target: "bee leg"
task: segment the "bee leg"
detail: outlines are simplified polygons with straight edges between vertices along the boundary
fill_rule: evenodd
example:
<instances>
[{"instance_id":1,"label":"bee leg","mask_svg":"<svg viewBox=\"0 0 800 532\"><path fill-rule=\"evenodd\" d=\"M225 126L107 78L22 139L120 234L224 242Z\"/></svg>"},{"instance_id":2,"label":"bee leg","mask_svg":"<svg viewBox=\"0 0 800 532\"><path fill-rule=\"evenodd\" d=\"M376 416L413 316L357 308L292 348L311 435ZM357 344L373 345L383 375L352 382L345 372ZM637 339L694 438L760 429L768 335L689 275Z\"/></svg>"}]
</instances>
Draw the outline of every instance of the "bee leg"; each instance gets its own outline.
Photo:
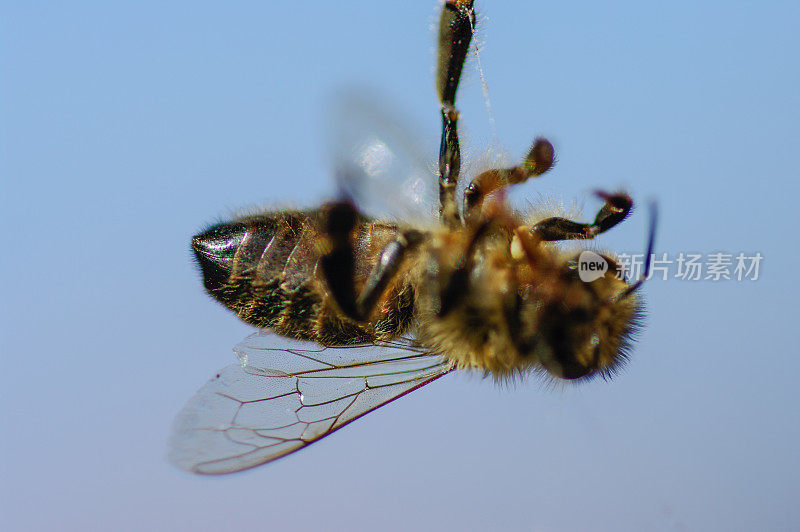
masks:
<instances>
[{"instance_id":1,"label":"bee leg","mask_svg":"<svg viewBox=\"0 0 800 532\"><path fill-rule=\"evenodd\" d=\"M437 91L441 105L442 123L442 132L439 157L439 174L440 216L444 224L454 228L463 224L456 198L456 190L460 169L460 148L457 130L458 112L455 106L456 94L467 52L468 52L475 26L475 16L473 8L473 0L445 0L440 18L437 75Z\"/></svg>"},{"instance_id":2,"label":"bee leg","mask_svg":"<svg viewBox=\"0 0 800 532\"><path fill-rule=\"evenodd\" d=\"M439 309L438 313L439 317L443 317L453 310L463 299L464 295L468 292L469 273L474 269L474 256L476 248L480 242L488 232L494 220L492 219L487 219L478 226L464 252L461 264L452 272L443 289L439 297Z\"/></svg>"},{"instance_id":3,"label":"bee leg","mask_svg":"<svg viewBox=\"0 0 800 532\"><path fill-rule=\"evenodd\" d=\"M619 193L610 194L603 192L597 192L598 196L605 200L605 203L596 216L592 224L580 223L560 217L554 217L543 220L533 226L532 230L544 241L571 240L592 239L597 235L610 229L625 219L631 211L632 205L632 200L627 194Z\"/></svg>"},{"instance_id":4,"label":"bee leg","mask_svg":"<svg viewBox=\"0 0 800 532\"><path fill-rule=\"evenodd\" d=\"M331 249L320 258L320 266L334 299L342 312L352 319L358 321L366 321L388 284L398 271L409 251L415 248L424 238L424 233L414 230L405 231L384 248L377 264L370 274L360 294L356 298L355 279L355 253L353 247L353 235L359 214L349 201L330 204L327 208L325 230L331 245Z\"/></svg>"},{"instance_id":5,"label":"bee leg","mask_svg":"<svg viewBox=\"0 0 800 532\"><path fill-rule=\"evenodd\" d=\"M471 181L464 193L464 205L466 218L473 218L480 213L485 197L493 192L504 188L510 185L521 183L532 177L537 177L548 171L554 164L555 158L554 149L551 143L543 138L536 138L522 165L504 169L490 169L480 174Z\"/></svg>"},{"instance_id":6,"label":"bee leg","mask_svg":"<svg viewBox=\"0 0 800 532\"><path fill-rule=\"evenodd\" d=\"M394 277L403 263L409 251L417 247L419 243L423 241L424 237L423 233L415 230L410 230L401 234L384 248L376 265L371 272L356 302L356 307L361 316L365 318L369 316L377 304L389 283Z\"/></svg>"},{"instance_id":7,"label":"bee leg","mask_svg":"<svg viewBox=\"0 0 800 532\"><path fill-rule=\"evenodd\" d=\"M326 215L324 228L330 243L330 250L321 257L319 263L331 293L342 312L353 319L360 320L361 316L356 303L354 278L355 266L355 260L352 242L352 237L358 218L358 214L354 206L348 201L329 204L326 208Z\"/></svg>"},{"instance_id":8,"label":"bee leg","mask_svg":"<svg viewBox=\"0 0 800 532\"><path fill-rule=\"evenodd\" d=\"M463 224L456 199L456 190L460 166L460 151L456 127L458 115L455 108L446 109L442 107L443 127L439 161L439 184L440 206L440 218L445 225L453 229Z\"/></svg>"}]
</instances>

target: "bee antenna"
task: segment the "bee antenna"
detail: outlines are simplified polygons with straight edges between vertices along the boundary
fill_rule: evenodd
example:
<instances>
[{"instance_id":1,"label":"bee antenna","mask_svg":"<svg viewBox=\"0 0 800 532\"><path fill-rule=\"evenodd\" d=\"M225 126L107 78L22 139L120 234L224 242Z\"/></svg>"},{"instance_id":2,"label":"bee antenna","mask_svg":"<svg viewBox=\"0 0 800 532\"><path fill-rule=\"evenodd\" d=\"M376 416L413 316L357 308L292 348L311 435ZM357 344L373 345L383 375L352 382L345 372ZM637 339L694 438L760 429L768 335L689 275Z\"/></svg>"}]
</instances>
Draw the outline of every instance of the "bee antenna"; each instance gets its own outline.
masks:
<instances>
[{"instance_id":1,"label":"bee antenna","mask_svg":"<svg viewBox=\"0 0 800 532\"><path fill-rule=\"evenodd\" d=\"M637 281L622 292L610 300L614 302L624 299L640 288L650 275L652 262L658 214L657 203L651 200L649 203L650 217L650 227L648 239L648 243L643 273Z\"/></svg>"}]
</instances>

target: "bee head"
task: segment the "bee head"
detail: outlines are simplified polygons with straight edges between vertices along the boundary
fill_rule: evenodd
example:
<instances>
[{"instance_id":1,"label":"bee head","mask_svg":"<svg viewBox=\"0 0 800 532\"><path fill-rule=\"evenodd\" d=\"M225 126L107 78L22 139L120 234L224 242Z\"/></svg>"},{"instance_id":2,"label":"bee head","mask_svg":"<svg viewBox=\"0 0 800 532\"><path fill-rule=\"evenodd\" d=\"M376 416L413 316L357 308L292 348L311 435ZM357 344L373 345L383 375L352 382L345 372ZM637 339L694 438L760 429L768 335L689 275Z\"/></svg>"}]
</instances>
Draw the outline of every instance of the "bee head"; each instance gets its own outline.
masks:
<instances>
[{"instance_id":1,"label":"bee head","mask_svg":"<svg viewBox=\"0 0 800 532\"><path fill-rule=\"evenodd\" d=\"M536 358L552 376L570 380L590 377L597 374L607 377L613 375L627 359L632 335L638 327L641 304L635 293L631 292L624 298L618 298L632 286L616 275L617 264L609 257L601 257L612 266L610 270L590 280L582 280L578 274L575 261L568 262L563 269L560 282L555 283L558 296L541 301L537 324L538 341L535 351Z\"/></svg>"},{"instance_id":2,"label":"bee head","mask_svg":"<svg viewBox=\"0 0 800 532\"><path fill-rule=\"evenodd\" d=\"M565 261L547 252L539 245L541 241L524 228L516 228L510 254L518 260L519 269L514 277L527 286L516 306L518 316L510 321L512 334L516 339L519 351L541 365L554 377L572 380L600 375L606 377L613 375L627 359L632 334L639 328L642 311L638 290L649 275L654 246L657 211L655 204L651 203L651 218L645 264L641 278L630 284L625 281L622 267L613 259L586 249L571 260Z\"/></svg>"}]
</instances>

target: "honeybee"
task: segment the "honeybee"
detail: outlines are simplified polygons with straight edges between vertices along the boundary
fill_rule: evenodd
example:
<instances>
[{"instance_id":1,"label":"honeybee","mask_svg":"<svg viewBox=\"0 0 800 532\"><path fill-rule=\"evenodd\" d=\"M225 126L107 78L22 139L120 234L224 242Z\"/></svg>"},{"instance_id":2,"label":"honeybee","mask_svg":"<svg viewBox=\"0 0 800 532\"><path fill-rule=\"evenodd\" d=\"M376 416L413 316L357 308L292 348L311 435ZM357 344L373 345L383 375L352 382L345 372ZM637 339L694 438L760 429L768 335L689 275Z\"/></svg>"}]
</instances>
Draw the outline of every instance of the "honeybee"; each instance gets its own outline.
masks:
<instances>
[{"instance_id":1,"label":"honeybee","mask_svg":"<svg viewBox=\"0 0 800 532\"><path fill-rule=\"evenodd\" d=\"M558 216L535 220L510 210L503 198L504 188L546 173L556 160L552 143L538 137L520 165L487 170L475 176L457 200L457 186L461 168L456 93L477 20L470 0L447 0L442 6L436 88L441 106L442 129L438 169L438 219L427 223L375 219L364 212L376 195L398 210L418 204L419 190L436 181L423 170L404 176L403 188L393 191L386 186L404 149L385 141L392 133L367 134L354 148L356 155L336 170L344 198L317 209L250 214L213 226L193 238L192 245L208 294L260 330L233 348L241 363L226 367L205 385L178 416L171 444L171 460L189 471L209 474L226 473L253 467L299 450L370 411L458 369L479 370L500 380L539 371L567 381L611 376L626 361L632 337L640 319L641 304L637 291L644 280L626 282L612 256L602 256L610 268L590 283L580 280L577 257L562 253L551 241L592 239L624 220L633 206L625 193L598 193L604 202L592 223L582 223ZM648 258L652 252L654 231L651 226Z\"/></svg>"}]
</instances>

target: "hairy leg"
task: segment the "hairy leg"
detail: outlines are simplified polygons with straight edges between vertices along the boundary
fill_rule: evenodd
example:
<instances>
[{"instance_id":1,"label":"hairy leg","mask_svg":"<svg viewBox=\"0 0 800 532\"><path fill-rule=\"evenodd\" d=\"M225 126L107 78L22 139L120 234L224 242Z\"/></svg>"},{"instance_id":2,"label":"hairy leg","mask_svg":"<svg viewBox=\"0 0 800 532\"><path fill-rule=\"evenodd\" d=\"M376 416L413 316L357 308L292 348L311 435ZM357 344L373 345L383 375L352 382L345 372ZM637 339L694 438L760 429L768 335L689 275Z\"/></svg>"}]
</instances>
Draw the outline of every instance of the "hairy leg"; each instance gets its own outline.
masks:
<instances>
[{"instance_id":1,"label":"hairy leg","mask_svg":"<svg viewBox=\"0 0 800 532\"><path fill-rule=\"evenodd\" d=\"M597 192L598 196L602 198L605 202L592 223L581 223L559 217L554 217L543 220L533 226L532 230L542 241L577 240L590 239L610 229L625 219L631 211L632 201L628 195L623 193L613 193Z\"/></svg>"},{"instance_id":2,"label":"hairy leg","mask_svg":"<svg viewBox=\"0 0 800 532\"><path fill-rule=\"evenodd\" d=\"M437 77L437 92L441 104L442 126L439 161L440 216L444 224L450 227L457 227L463 224L456 198L456 190L460 169L460 148L457 130L458 112L455 106L456 94L466 56L469 49L475 25L475 17L472 0L447 0L443 5L439 29Z\"/></svg>"},{"instance_id":3,"label":"hairy leg","mask_svg":"<svg viewBox=\"0 0 800 532\"><path fill-rule=\"evenodd\" d=\"M553 166L555 158L553 146L550 142L543 138L536 138L528 154L522 164L514 167L503 169L491 169L480 174L471 181L464 193L464 204L465 214L468 219L473 219L481 212L481 208L487 195L513 184L521 183L532 177L537 177L545 173Z\"/></svg>"},{"instance_id":4,"label":"hairy leg","mask_svg":"<svg viewBox=\"0 0 800 532\"><path fill-rule=\"evenodd\" d=\"M350 202L338 202L327 206L325 229L331 248L320 258L320 265L334 299L341 310L349 317L357 321L366 321L389 283L394 277L410 251L414 249L424 238L424 233L410 229L401 233L384 248L378 261L370 273L360 294L355 293L355 252L352 241L352 237L358 218L358 213Z\"/></svg>"}]
</instances>

